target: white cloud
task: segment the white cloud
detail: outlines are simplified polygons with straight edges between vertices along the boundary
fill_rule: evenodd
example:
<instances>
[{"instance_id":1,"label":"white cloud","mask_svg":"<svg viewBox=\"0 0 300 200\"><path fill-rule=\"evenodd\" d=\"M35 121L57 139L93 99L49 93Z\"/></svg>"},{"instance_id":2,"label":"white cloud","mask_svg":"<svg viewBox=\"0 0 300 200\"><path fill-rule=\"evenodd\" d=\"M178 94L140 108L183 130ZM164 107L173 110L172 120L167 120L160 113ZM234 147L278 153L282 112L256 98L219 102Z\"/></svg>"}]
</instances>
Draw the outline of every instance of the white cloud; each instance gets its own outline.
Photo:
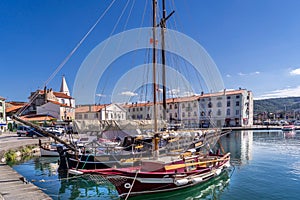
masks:
<instances>
[{"instance_id":1,"label":"white cloud","mask_svg":"<svg viewBox=\"0 0 300 200\"><path fill-rule=\"evenodd\" d=\"M227 74L226 77L229 78L232 76L229 74Z\"/></svg>"},{"instance_id":2,"label":"white cloud","mask_svg":"<svg viewBox=\"0 0 300 200\"><path fill-rule=\"evenodd\" d=\"M195 93L188 91L187 91L183 93L183 96L190 96L195 95Z\"/></svg>"},{"instance_id":3,"label":"white cloud","mask_svg":"<svg viewBox=\"0 0 300 200\"><path fill-rule=\"evenodd\" d=\"M100 94L96 94L96 96L101 97L106 97L106 95L102 94L98 93Z\"/></svg>"},{"instance_id":4,"label":"white cloud","mask_svg":"<svg viewBox=\"0 0 300 200\"><path fill-rule=\"evenodd\" d=\"M254 71L256 72L251 72L247 74L248 73L244 73L240 72L237 74L240 76L247 76L258 75L261 73L258 71Z\"/></svg>"},{"instance_id":5,"label":"white cloud","mask_svg":"<svg viewBox=\"0 0 300 200\"><path fill-rule=\"evenodd\" d=\"M290 75L300 75L300 68L295 69L290 71Z\"/></svg>"},{"instance_id":6,"label":"white cloud","mask_svg":"<svg viewBox=\"0 0 300 200\"><path fill-rule=\"evenodd\" d=\"M168 94L173 95L177 95L181 92L180 91L179 89L172 89L168 91Z\"/></svg>"},{"instance_id":7,"label":"white cloud","mask_svg":"<svg viewBox=\"0 0 300 200\"><path fill-rule=\"evenodd\" d=\"M261 73L258 71L251 73L251 75L259 75Z\"/></svg>"},{"instance_id":8,"label":"white cloud","mask_svg":"<svg viewBox=\"0 0 300 200\"><path fill-rule=\"evenodd\" d=\"M139 94L129 91L124 91L126 92L122 92L121 95L128 96L136 96Z\"/></svg>"},{"instance_id":9,"label":"white cloud","mask_svg":"<svg viewBox=\"0 0 300 200\"><path fill-rule=\"evenodd\" d=\"M271 91L258 97L254 97L254 99L258 100L259 99L264 99L275 98L292 97L300 96L300 86L298 86L294 88L289 88L278 90Z\"/></svg>"}]
</instances>

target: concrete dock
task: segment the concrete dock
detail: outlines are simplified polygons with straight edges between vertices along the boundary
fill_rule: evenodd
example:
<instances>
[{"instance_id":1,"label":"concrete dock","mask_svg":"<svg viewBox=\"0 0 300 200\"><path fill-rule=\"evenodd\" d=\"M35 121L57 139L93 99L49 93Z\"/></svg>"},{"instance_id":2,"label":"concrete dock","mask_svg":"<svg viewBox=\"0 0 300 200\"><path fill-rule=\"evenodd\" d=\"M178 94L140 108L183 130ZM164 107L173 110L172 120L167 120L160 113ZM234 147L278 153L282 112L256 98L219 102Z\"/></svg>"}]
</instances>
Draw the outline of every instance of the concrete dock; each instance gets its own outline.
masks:
<instances>
[{"instance_id":1,"label":"concrete dock","mask_svg":"<svg viewBox=\"0 0 300 200\"><path fill-rule=\"evenodd\" d=\"M25 137L17 137L16 133L1 133L0 138L0 200L24 200L22 199L31 200L48 200L52 199L47 195L40 189L32 183L28 183L24 177L18 173L5 163L1 163L1 159L8 150L12 149L16 150L22 147L29 145L38 145L38 139L36 139ZM43 141L47 141L49 138L43 138Z\"/></svg>"},{"instance_id":2,"label":"concrete dock","mask_svg":"<svg viewBox=\"0 0 300 200\"><path fill-rule=\"evenodd\" d=\"M31 183L27 183L27 181L19 174L9 166L3 163L0 163L0 199L3 200L24 200L22 199L30 200L50 200L52 199L36 186Z\"/></svg>"}]
</instances>

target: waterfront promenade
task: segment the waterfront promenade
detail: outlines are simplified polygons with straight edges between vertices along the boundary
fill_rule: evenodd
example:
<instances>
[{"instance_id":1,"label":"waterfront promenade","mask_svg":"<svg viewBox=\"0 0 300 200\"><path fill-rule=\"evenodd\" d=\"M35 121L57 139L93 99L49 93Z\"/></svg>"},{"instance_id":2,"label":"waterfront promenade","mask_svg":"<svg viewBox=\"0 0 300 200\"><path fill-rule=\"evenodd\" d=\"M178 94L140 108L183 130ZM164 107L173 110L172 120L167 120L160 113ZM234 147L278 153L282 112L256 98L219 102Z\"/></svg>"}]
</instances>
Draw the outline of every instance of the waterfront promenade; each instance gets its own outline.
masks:
<instances>
[{"instance_id":1,"label":"waterfront promenade","mask_svg":"<svg viewBox=\"0 0 300 200\"><path fill-rule=\"evenodd\" d=\"M0 200L19 200L23 199L30 200L38 200L43 199L48 200L52 199L47 195L35 185L27 182L24 178L9 166L5 163L1 162L4 155L8 150L12 149L16 150L22 147L29 145L38 145L38 139L36 139L25 137L17 137L16 133L10 132L12 133L6 132L8 133L1 133L0 136ZM48 138L43 138L42 141L48 141Z\"/></svg>"}]
</instances>

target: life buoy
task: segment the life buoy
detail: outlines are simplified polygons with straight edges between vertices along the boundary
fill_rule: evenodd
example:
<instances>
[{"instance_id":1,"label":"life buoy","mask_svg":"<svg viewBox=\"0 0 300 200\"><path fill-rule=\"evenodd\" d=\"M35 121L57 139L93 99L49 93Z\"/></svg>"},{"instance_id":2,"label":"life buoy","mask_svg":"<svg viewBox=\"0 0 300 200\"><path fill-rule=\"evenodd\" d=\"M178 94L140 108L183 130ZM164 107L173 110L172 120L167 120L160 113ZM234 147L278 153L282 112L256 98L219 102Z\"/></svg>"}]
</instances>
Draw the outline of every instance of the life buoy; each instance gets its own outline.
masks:
<instances>
[{"instance_id":1,"label":"life buoy","mask_svg":"<svg viewBox=\"0 0 300 200\"><path fill-rule=\"evenodd\" d=\"M128 189L131 187L131 184L129 183L125 183L124 186L127 190Z\"/></svg>"}]
</instances>

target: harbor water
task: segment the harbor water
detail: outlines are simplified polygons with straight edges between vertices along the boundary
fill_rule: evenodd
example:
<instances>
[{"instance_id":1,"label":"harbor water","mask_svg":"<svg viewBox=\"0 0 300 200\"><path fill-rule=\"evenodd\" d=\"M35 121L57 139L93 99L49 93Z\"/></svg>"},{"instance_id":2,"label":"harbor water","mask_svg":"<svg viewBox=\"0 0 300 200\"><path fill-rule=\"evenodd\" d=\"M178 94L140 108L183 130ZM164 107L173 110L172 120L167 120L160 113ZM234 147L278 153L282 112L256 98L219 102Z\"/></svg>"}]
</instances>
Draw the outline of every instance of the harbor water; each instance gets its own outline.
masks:
<instances>
[{"instance_id":1,"label":"harbor water","mask_svg":"<svg viewBox=\"0 0 300 200\"><path fill-rule=\"evenodd\" d=\"M220 176L201 185L179 191L162 194L142 196L133 198L134 199L184 199L188 200L197 199L232 200L237 199L249 200L258 199L278 200L285 199L300 199L299 195L300 181L300 132L264 131L235 131L230 134L221 138L221 143L224 149L231 152L232 168L228 173L224 173ZM118 194L113 185L106 181L96 176L91 176L85 175L81 177L73 176L61 176L56 172L57 162L58 158L45 158L37 157L25 162L13 166L13 168L28 180L39 187L52 198L57 200L62 199L119 199Z\"/></svg>"}]
</instances>

